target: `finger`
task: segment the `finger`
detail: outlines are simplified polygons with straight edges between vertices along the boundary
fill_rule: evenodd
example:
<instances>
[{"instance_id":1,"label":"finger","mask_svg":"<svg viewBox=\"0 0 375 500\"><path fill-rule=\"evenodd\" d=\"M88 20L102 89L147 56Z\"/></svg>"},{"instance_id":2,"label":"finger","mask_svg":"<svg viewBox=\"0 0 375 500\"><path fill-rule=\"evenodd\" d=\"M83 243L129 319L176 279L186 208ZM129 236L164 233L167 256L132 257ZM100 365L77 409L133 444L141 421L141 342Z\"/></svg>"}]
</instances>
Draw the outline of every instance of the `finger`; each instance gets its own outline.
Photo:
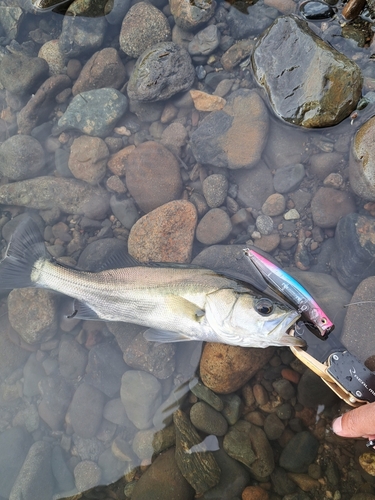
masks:
<instances>
[{"instance_id":1,"label":"finger","mask_svg":"<svg viewBox=\"0 0 375 500\"><path fill-rule=\"evenodd\" d=\"M333 421L332 427L334 432L338 435L344 437L364 437L373 436L375 433L375 402L370 404L366 404L358 408L352 410L346 413L342 416Z\"/></svg>"}]
</instances>

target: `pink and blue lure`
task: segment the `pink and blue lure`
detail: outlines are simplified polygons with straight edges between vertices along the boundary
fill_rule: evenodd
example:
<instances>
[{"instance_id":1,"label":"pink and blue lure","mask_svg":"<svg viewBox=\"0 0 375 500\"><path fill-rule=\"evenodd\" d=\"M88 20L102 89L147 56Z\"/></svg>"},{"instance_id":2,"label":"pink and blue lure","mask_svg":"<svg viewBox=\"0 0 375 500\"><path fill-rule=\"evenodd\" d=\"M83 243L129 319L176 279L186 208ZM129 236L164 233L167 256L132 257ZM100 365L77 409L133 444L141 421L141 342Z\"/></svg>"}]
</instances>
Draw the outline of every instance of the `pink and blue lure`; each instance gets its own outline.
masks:
<instances>
[{"instance_id":1,"label":"pink and blue lure","mask_svg":"<svg viewBox=\"0 0 375 500\"><path fill-rule=\"evenodd\" d=\"M244 252L269 285L277 292L283 295L298 311L307 321L311 323L313 327L318 329L321 337L325 339L334 328L334 325L315 300L304 287L291 276L261 255L253 250L245 249Z\"/></svg>"}]
</instances>

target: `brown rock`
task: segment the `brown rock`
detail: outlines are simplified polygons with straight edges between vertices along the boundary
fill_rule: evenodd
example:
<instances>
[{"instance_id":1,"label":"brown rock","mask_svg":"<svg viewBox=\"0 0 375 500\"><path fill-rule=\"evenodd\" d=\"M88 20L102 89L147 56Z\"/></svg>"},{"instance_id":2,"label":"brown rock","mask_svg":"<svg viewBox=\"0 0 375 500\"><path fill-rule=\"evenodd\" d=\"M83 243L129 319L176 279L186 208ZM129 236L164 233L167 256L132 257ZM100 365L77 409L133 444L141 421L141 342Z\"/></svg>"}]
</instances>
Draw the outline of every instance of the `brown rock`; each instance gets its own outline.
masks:
<instances>
[{"instance_id":1,"label":"brown rock","mask_svg":"<svg viewBox=\"0 0 375 500\"><path fill-rule=\"evenodd\" d=\"M277 193L273 193L275 194L270 195L262 206L262 210L263 214L273 217L274 216L280 215L284 212L286 205L286 201L284 195Z\"/></svg>"},{"instance_id":2,"label":"brown rock","mask_svg":"<svg viewBox=\"0 0 375 500\"><path fill-rule=\"evenodd\" d=\"M270 170L264 162L260 161L252 170L244 169L233 172L234 179L238 187L237 201L245 207L260 209L270 195L274 192L272 175Z\"/></svg>"},{"instance_id":3,"label":"brown rock","mask_svg":"<svg viewBox=\"0 0 375 500\"><path fill-rule=\"evenodd\" d=\"M162 205L180 197L182 189L182 182L179 165L176 159L172 153L162 145L152 141L140 144L125 160L126 183L128 189L138 205L143 211L147 213Z\"/></svg>"},{"instance_id":4,"label":"brown rock","mask_svg":"<svg viewBox=\"0 0 375 500\"><path fill-rule=\"evenodd\" d=\"M187 201L180 200L168 203L154 210L137 221L133 226L130 233L128 243L128 251L133 257L142 262L152 261L155 262L170 262L189 263L191 259L192 248L197 220L196 210L193 204Z\"/></svg>"},{"instance_id":5,"label":"brown rock","mask_svg":"<svg viewBox=\"0 0 375 500\"><path fill-rule=\"evenodd\" d=\"M19 134L30 134L33 128L39 124L45 122L50 114L55 103L56 96L62 91L71 85L71 79L66 75L59 74L61 75L55 75L47 79L30 99L24 108L19 113L17 119Z\"/></svg>"},{"instance_id":6,"label":"brown rock","mask_svg":"<svg viewBox=\"0 0 375 500\"><path fill-rule=\"evenodd\" d=\"M245 489L242 493L242 500L268 500L269 498L268 492L264 489L259 486L249 486L245 488Z\"/></svg>"},{"instance_id":7,"label":"brown rock","mask_svg":"<svg viewBox=\"0 0 375 500\"><path fill-rule=\"evenodd\" d=\"M310 159L310 164L309 171L313 174L317 176L320 180L324 180L330 173L337 171L340 167L344 159L343 155L337 152L332 152L328 153L320 153L312 155Z\"/></svg>"},{"instance_id":8,"label":"brown rock","mask_svg":"<svg viewBox=\"0 0 375 500\"><path fill-rule=\"evenodd\" d=\"M216 1L203 0L198 3L193 3L189 0L170 0L170 9L177 25L184 30L193 31L203 24L204 24L213 16L216 6Z\"/></svg>"},{"instance_id":9,"label":"brown rock","mask_svg":"<svg viewBox=\"0 0 375 500\"><path fill-rule=\"evenodd\" d=\"M374 141L375 135L375 117L372 117L360 127L355 136L351 150L349 166L349 175L351 188L357 195L367 200L375 201L375 184L374 180L375 164L375 145Z\"/></svg>"},{"instance_id":10,"label":"brown rock","mask_svg":"<svg viewBox=\"0 0 375 500\"><path fill-rule=\"evenodd\" d=\"M274 351L273 347L264 349L250 348L246 348L215 343L207 343L203 351L200 363L200 375L204 384L215 392L221 394L228 394L234 392L243 386L249 380L254 376L257 371L265 365L272 356Z\"/></svg>"},{"instance_id":11,"label":"brown rock","mask_svg":"<svg viewBox=\"0 0 375 500\"><path fill-rule=\"evenodd\" d=\"M355 203L351 195L348 193L331 188L321 187L317 192L313 198L311 204L311 208L313 219L316 225L322 228L331 228L336 226L340 218L350 213L355 212Z\"/></svg>"},{"instance_id":12,"label":"brown rock","mask_svg":"<svg viewBox=\"0 0 375 500\"><path fill-rule=\"evenodd\" d=\"M190 90L190 94L193 100L195 108L200 111L210 112L213 111L221 110L224 106L226 104L226 100L218 96L215 96L211 94L197 90L193 89L194 90Z\"/></svg>"},{"instance_id":13,"label":"brown rock","mask_svg":"<svg viewBox=\"0 0 375 500\"><path fill-rule=\"evenodd\" d=\"M280 243L280 236L277 232L269 235L262 235L260 239L258 239L254 240L254 246L268 253L272 252L273 251L277 248Z\"/></svg>"},{"instance_id":14,"label":"brown rock","mask_svg":"<svg viewBox=\"0 0 375 500\"><path fill-rule=\"evenodd\" d=\"M135 146L133 144L122 149L116 153L111 156L109 160L107 165L110 171L115 175L120 176L125 175L125 171L126 161L127 157L135 150Z\"/></svg>"},{"instance_id":15,"label":"brown rock","mask_svg":"<svg viewBox=\"0 0 375 500\"><path fill-rule=\"evenodd\" d=\"M72 89L73 96L85 91L107 87L111 87L116 89L120 89L124 82L126 77L126 70L118 54L117 50L111 47L107 47L102 50L95 53L92 56L86 63L82 69L80 74Z\"/></svg>"},{"instance_id":16,"label":"brown rock","mask_svg":"<svg viewBox=\"0 0 375 500\"><path fill-rule=\"evenodd\" d=\"M161 142L163 146L164 146L177 156L180 156L182 148L186 145L188 137L188 133L185 127L181 123L175 122L169 125L162 133L161 138Z\"/></svg>"},{"instance_id":17,"label":"brown rock","mask_svg":"<svg viewBox=\"0 0 375 500\"><path fill-rule=\"evenodd\" d=\"M97 185L103 178L105 174L107 161L109 154L108 148L104 141L98 137L94 137L83 135L74 140L71 148L68 166L75 178L82 180L92 185Z\"/></svg>"},{"instance_id":18,"label":"brown rock","mask_svg":"<svg viewBox=\"0 0 375 500\"><path fill-rule=\"evenodd\" d=\"M265 4L278 10L282 13L286 15L295 13L295 12L297 8L296 3L292 0L265 0Z\"/></svg>"},{"instance_id":19,"label":"brown rock","mask_svg":"<svg viewBox=\"0 0 375 500\"><path fill-rule=\"evenodd\" d=\"M228 49L223 55L221 59L221 63L226 71L231 71L245 58L252 54L255 44L255 40L246 39L237 42Z\"/></svg>"}]
</instances>

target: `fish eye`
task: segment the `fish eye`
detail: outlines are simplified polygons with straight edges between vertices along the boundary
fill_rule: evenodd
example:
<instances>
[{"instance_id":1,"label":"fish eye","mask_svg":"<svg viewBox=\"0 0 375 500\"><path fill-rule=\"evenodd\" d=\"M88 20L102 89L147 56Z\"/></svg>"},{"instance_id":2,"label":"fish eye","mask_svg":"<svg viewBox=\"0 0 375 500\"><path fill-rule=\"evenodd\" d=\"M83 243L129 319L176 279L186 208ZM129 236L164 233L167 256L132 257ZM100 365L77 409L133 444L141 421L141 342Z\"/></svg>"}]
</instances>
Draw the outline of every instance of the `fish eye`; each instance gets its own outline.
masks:
<instances>
[{"instance_id":1,"label":"fish eye","mask_svg":"<svg viewBox=\"0 0 375 500\"><path fill-rule=\"evenodd\" d=\"M266 298L261 298L263 299L259 299L255 305L255 308L260 315L266 316L270 315L273 311L274 307L273 303L270 299Z\"/></svg>"}]
</instances>

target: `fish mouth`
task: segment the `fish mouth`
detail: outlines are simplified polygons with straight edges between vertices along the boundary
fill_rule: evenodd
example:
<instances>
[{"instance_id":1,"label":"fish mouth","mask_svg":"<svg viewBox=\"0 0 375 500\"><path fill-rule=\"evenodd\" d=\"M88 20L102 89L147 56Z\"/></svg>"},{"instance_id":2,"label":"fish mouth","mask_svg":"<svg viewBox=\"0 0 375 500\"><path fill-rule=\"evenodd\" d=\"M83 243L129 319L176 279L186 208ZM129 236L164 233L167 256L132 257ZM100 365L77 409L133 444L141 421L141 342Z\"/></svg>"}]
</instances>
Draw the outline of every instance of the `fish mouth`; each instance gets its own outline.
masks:
<instances>
[{"instance_id":1,"label":"fish mouth","mask_svg":"<svg viewBox=\"0 0 375 500\"><path fill-rule=\"evenodd\" d=\"M274 329L272 330L272 334L278 333L279 334L285 334L297 321L300 317L300 313L297 311L291 310L291 311L287 313L283 319L276 324Z\"/></svg>"}]
</instances>

